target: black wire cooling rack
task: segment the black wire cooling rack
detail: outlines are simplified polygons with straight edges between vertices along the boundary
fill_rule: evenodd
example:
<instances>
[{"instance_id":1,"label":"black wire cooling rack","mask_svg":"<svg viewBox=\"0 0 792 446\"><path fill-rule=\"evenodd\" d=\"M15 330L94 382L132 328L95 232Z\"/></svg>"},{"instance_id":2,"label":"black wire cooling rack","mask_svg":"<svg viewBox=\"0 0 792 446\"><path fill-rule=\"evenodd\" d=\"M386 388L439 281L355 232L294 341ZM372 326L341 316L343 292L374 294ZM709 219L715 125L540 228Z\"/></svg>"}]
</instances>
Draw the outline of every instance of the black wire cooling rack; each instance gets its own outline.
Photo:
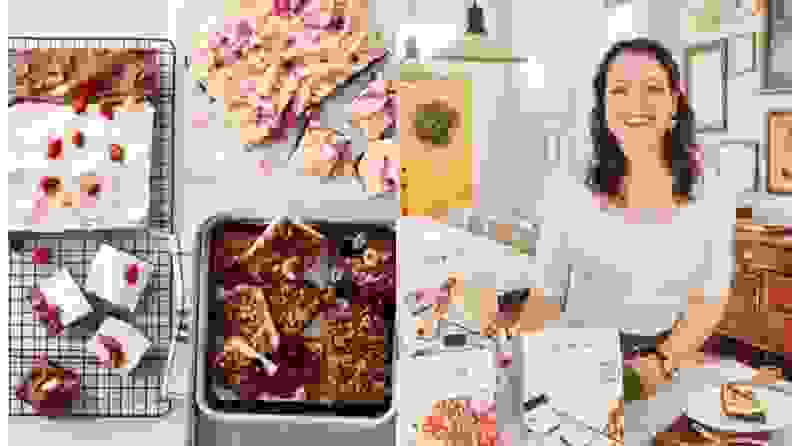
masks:
<instances>
[{"instance_id":1,"label":"black wire cooling rack","mask_svg":"<svg viewBox=\"0 0 792 446\"><path fill-rule=\"evenodd\" d=\"M61 366L76 369L81 375L83 396L73 407L71 414L75 416L110 417L160 417L172 409L172 402L163 396L163 388L174 331L174 291L181 286L180 252L174 238L173 193L175 82L176 49L171 41L164 39L125 38L65 38L9 37L9 98L15 97L15 54L17 50L36 48L104 48L152 49L158 54L159 74L159 87L155 95L148 98L156 109L150 179L151 203L146 227L135 230L79 231L46 234L29 232L9 232L9 415L35 415L30 405L16 399L15 386L29 370L36 355L45 352L50 359ZM108 313L125 320L142 331L152 341L152 347L132 374L124 376L99 367L97 361L86 347L86 343L93 335L109 309L96 305L97 311L59 337L47 337L46 329L33 319L29 297L31 289L62 267L67 268L76 282L83 285L95 253L103 242L130 253L150 263L154 268L154 274L135 312L126 314ZM45 265L34 264L32 257L33 249L48 248L51 260Z\"/></svg>"}]
</instances>

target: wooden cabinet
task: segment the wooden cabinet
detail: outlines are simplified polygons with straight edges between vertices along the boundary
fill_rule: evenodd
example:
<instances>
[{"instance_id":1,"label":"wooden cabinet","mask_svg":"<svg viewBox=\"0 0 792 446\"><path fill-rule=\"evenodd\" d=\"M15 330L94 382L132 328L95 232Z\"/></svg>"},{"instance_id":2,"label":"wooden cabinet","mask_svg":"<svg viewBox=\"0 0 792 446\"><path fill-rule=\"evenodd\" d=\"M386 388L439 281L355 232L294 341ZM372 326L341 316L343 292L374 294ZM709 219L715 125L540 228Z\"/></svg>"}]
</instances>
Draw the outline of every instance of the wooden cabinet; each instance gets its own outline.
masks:
<instances>
[{"instance_id":1,"label":"wooden cabinet","mask_svg":"<svg viewBox=\"0 0 792 446\"><path fill-rule=\"evenodd\" d=\"M755 313L761 289L761 278L760 274L753 273L742 273L738 272L733 295L727 304L725 315L719 327L720 331L737 338L746 338L750 339L755 321L750 317Z\"/></svg>"},{"instance_id":2,"label":"wooden cabinet","mask_svg":"<svg viewBox=\"0 0 792 446\"><path fill-rule=\"evenodd\" d=\"M716 440L705 437L695 432L664 432L656 434L654 441L654 446L716 446L719 444Z\"/></svg>"},{"instance_id":3,"label":"wooden cabinet","mask_svg":"<svg viewBox=\"0 0 792 446\"><path fill-rule=\"evenodd\" d=\"M784 238L783 234L773 231L771 226L754 225L749 222L737 225L735 255L737 264L734 290L733 295L727 305L725 315L717 329L718 333L737 338L745 339L761 349L781 353L792 350L792 343L785 339L789 334L789 329L792 325L792 241Z\"/></svg>"},{"instance_id":4,"label":"wooden cabinet","mask_svg":"<svg viewBox=\"0 0 792 446\"><path fill-rule=\"evenodd\" d=\"M763 310L768 311L787 313L792 313L792 275L786 275L766 273L765 278L765 285L762 292L760 305Z\"/></svg>"},{"instance_id":5,"label":"wooden cabinet","mask_svg":"<svg viewBox=\"0 0 792 446\"><path fill-rule=\"evenodd\" d=\"M792 192L792 111L772 111L768 113L768 192Z\"/></svg>"},{"instance_id":6,"label":"wooden cabinet","mask_svg":"<svg viewBox=\"0 0 792 446\"><path fill-rule=\"evenodd\" d=\"M472 120L466 103L472 94L470 82L463 79L455 80L428 80L416 82L400 94L399 114L401 129L399 145L402 188L400 197L402 216L416 216L447 217L449 209L473 208L474 190L473 149L470 143ZM448 144L443 146L431 144L420 137L413 127L414 117L419 109L433 103L444 104L456 113L455 125L450 129Z\"/></svg>"}]
</instances>

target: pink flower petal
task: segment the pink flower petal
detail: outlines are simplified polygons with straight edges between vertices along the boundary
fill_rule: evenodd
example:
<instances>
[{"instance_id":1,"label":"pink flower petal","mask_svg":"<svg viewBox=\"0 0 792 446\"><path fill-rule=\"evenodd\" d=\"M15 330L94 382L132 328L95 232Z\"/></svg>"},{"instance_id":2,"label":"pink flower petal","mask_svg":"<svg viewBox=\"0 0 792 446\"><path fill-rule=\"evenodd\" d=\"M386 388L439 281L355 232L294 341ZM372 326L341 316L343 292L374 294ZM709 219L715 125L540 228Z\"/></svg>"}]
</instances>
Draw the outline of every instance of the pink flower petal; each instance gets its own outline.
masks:
<instances>
[{"instance_id":1,"label":"pink flower petal","mask_svg":"<svg viewBox=\"0 0 792 446\"><path fill-rule=\"evenodd\" d=\"M624 144L625 136L624 129L622 128L611 128L609 129L611 134L616 140L619 144Z\"/></svg>"},{"instance_id":2,"label":"pink flower petal","mask_svg":"<svg viewBox=\"0 0 792 446\"><path fill-rule=\"evenodd\" d=\"M421 289L416 292L416 297L417 303L422 305L435 304L446 304L450 301L449 294L448 290L444 288L429 288L425 289Z\"/></svg>"},{"instance_id":3,"label":"pink flower petal","mask_svg":"<svg viewBox=\"0 0 792 446\"><path fill-rule=\"evenodd\" d=\"M666 208L662 209L658 209L655 216L656 220L656 223L661 224L669 224L672 222L673 212L671 208Z\"/></svg>"},{"instance_id":4,"label":"pink flower petal","mask_svg":"<svg viewBox=\"0 0 792 446\"><path fill-rule=\"evenodd\" d=\"M277 350L280 344L280 337L277 335L275 335L271 337L271 343L273 350Z\"/></svg>"},{"instance_id":5,"label":"pink flower petal","mask_svg":"<svg viewBox=\"0 0 792 446\"><path fill-rule=\"evenodd\" d=\"M258 163L258 173L264 176L271 176L273 171L273 164L271 161L267 160L260 160Z\"/></svg>"},{"instance_id":6,"label":"pink flower petal","mask_svg":"<svg viewBox=\"0 0 792 446\"><path fill-rule=\"evenodd\" d=\"M204 129L208 128L209 124L209 120L210 120L208 112L197 111L192 113L192 128L199 128Z\"/></svg>"},{"instance_id":7,"label":"pink flower petal","mask_svg":"<svg viewBox=\"0 0 792 446\"><path fill-rule=\"evenodd\" d=\"M351 109L353 113L368 114L374 113L383 109L387 101L387 96L369 96L367 97L361 97L355 98L351 104Z\"/></svg>"},{"instance_id":8,"label":"pink flower petal","mask_svg":"<svg viewBox=\"0 0 792 446\"><path fill-rule=\"evenodd\" d=\"M509 368L513 362L513 353L505 351L503 352L498 352L496 356L497 364L498 368Z\"/></svg>"},{"instance_id":9,"label":"pink flower petal","mask_svg":"<svg viewBox=\"0 0 792 446\"><path fill-rule=\"evenodd\" d=\"M49 209L49 205L47 197L39 191L33 201L33 205L32 212L31 216L34 224L44 224L47 220Z\"/></svg>"},{"instance_id":10,"label":"pink flower petal","mask_svg":"<svg viewBox=\"0 0 792 446\"><path fill-rule=\"evenodd\" d=\"M468 408L475 416L479 416L492 415L495 410L496 404L495 400L472 400L467 403Z\"/></svg>"},{"instance_id":11,"label":"pink flower petal","mask_svg":"<svg viewBox=\"0 0 792 446\"><path fill-rule=\"evenodd\" d=\"M33 248L32 255L32 263L38 265L48 264L50 260L50 252L49 248L43 247Z\"/></svg>"},{"instance_id":12,"label":"pink flower petal","mask_svg":"<svg viewBox=\"0 0 792 446\"><path fill-rule=\"evenodd\" d=\"M368 51L369 63L372 63L377 61L385 57L387 53L387 51L383 48L370 48Z\"/></svg>"},{"instance_id":13,"label":"pink flower petal","mask_svg":"<svg viewBox=\"0 0 792 446\"><path fill-rule=\"evenodd\" d=\"M256 81L253 79L245 79L240 82L240 94L243 96L248 96L256 93Z\"/></svg>"},{"instance_id":14,"label":"pink flower petal","mask_svg":"<svg viewBox=\"0 0 792 446\"><path fill-rule=\"evenodd\" d=\"M625 223L630 224L636 224L640 222L640 209L627 208L629 209L625 209L624 215L624 219Z\"/></svg>"},{"instance_id":15,"label":"pink flower petal","mask_svg":"<svg viewBox=\"0 0 792 446\"><path fill-rule=\"evenodd\" d=\"M128 286L134 287L138 282L141 271L140 265L136 264L128 265L127 270L125 275L125 279Z\"/></svg>"},{"instance_id":16,"label":"pink flower petal","mask_svg":"<svg viewBox=\"0 0 792 446\"><path fill-rule=\"evenodd\" d=\"M687 96L687 91L688 91L687 87L687 83L683 80L680 79L677 87L678 93L679 93L684 96Z\"/></svg>"},{"instance_id":17,"label":"pink flower petal","mask_svg":"<svg viewBox=\"0 0 792 446\"><path fill-rule=\"evenodd\" d=\"M265 372L270 376L274 376L276 373L278 369L278 365L273 363L271 363L265 368Z\"/></svg>"},{"instance_id":18,"label":"pink flower petal","mask_svg":"<svg viewBox=\"0 0 792 446\"><path fill-rule=\"evenodd\" d=\"M80 207L90 209L95 208L97 203L97 197L81 191L80 196Z\"/></svg>"},{"instance_id":19,"label":"pink flower petal","mask_svg":"<svg viewBox=\"0 0 792 446\"><path fill-rule=\"evenodd\" d=\"M368 87L366 91L375 94L381 95L385 95L387 90L386 81L381 79L377 79L369 82Z\"/></svg>"},{"instance_id":20,"label":"pink flower petal","mask_svg":"<svg viewBox=\"0 0 792 446\"><path fill-rule=\"evenodd\" d=\"M593 202L595 206L601 209L603 209L607 208L608 204L608 198L606 194L594 193L592 196Z\"/></svg>"},{"instance_id":21,"label":"pink flower petal","mask_svg":"<svg viewBox=\"0 0 792 446\"><path fill-rule=\"evenodd\" d=\"M209 48L194 48L192 54L192 64L197 65L209 65Z\"/></svg>"}]
</instances>

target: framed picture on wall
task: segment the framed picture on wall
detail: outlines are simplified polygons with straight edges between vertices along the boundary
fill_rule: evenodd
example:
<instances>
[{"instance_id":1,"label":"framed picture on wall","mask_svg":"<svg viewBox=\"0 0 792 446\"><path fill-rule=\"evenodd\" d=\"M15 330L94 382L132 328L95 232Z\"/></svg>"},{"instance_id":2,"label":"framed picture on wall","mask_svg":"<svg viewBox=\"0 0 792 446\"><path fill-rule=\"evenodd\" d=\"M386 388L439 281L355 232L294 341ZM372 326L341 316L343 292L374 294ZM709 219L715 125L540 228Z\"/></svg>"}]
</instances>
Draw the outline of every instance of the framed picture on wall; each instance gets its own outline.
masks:
<instances>
[{"instance_id":1,"label":"framed picture on wall","mask_svg":"<svg viewBox=\"0 0 792 446\"><path fill-rule=\"evenodd\" d=\"M792 109L784 110L769 110L767 116L767 139L768 143L767 166L767 190L771 193L792 193Z\"/></svg>"},{"instance_id":2,"label":"framed picture on wall","mask_svg":"<svg viewBox=\"0 0 792 446\"><path fill-rule=\"evenodd\" d=\"M749 33L738 35L733 37L729 45L730 56L729 63L732 68L730 71L734 76L738 76L748 72L752 72L756 70L756 40L755 33Z\"/></svg>"},{"instance_id":3,"label":"framed picture on wall","mask_svg":"<svg viewBox=\"0 0 792 446\"><path fill-rule=\"evenodd\" d=\"M720 149L718 165L716 171L716 175L720 177L726 177L738 187L740 191L755 192L761 190L759 173L760 161L760 142L757 140L721 140L719 147Z\"/></svg>"},{"instance_id":4,"label":"framed picture on wall","mask_svg":"<svg viewBox=\"0 0 792 446\"><path fill-rule=\"evenodd\" d=\"M685 54L685 77L687 84L690 103L696 116L696 132L725 131L727 127L727 39L720 39L709 43L688 47Z\"/></svg>"},{"instance_id":5,"label":"framed picture on wall","mask_svg":"<svg viewBox=\"0 0 792 446\"><path fill-rule=\"evenodd\" d=\"M763 59L762 82L760 93L767 94L792 94L792 19L790 13L789 0L767 0L768 12L764 18L766 22L766 41L763 47Z\"/></svg>"}]
</instances>

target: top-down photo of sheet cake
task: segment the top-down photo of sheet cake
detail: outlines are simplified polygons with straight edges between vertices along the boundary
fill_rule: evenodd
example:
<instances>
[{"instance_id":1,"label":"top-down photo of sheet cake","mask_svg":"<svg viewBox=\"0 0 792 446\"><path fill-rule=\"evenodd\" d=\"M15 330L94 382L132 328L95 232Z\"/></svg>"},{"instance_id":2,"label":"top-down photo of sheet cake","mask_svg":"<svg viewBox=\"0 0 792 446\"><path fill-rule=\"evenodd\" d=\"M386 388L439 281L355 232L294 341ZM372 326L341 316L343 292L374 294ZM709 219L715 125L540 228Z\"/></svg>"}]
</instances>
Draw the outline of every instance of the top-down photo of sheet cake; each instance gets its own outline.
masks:
<instances>
[{"instance_id":1,"label":"top-down photo of sheet cake","mask_svg":"<svg viewBox=\"0 0 792 446\"><path fill-rule=\"evenodd\" d=\"M10 103L8 112L9 128L9 225L12 230L29 230L39 232L56 232L69 229L90 228L104 229L141 226L146 223L149 207L149 183L155 109L147 98L156 93L157 64L151 52L139 50L44 49L19 51L16 55L16 98Z\"/></svg>"}]
</instances>

